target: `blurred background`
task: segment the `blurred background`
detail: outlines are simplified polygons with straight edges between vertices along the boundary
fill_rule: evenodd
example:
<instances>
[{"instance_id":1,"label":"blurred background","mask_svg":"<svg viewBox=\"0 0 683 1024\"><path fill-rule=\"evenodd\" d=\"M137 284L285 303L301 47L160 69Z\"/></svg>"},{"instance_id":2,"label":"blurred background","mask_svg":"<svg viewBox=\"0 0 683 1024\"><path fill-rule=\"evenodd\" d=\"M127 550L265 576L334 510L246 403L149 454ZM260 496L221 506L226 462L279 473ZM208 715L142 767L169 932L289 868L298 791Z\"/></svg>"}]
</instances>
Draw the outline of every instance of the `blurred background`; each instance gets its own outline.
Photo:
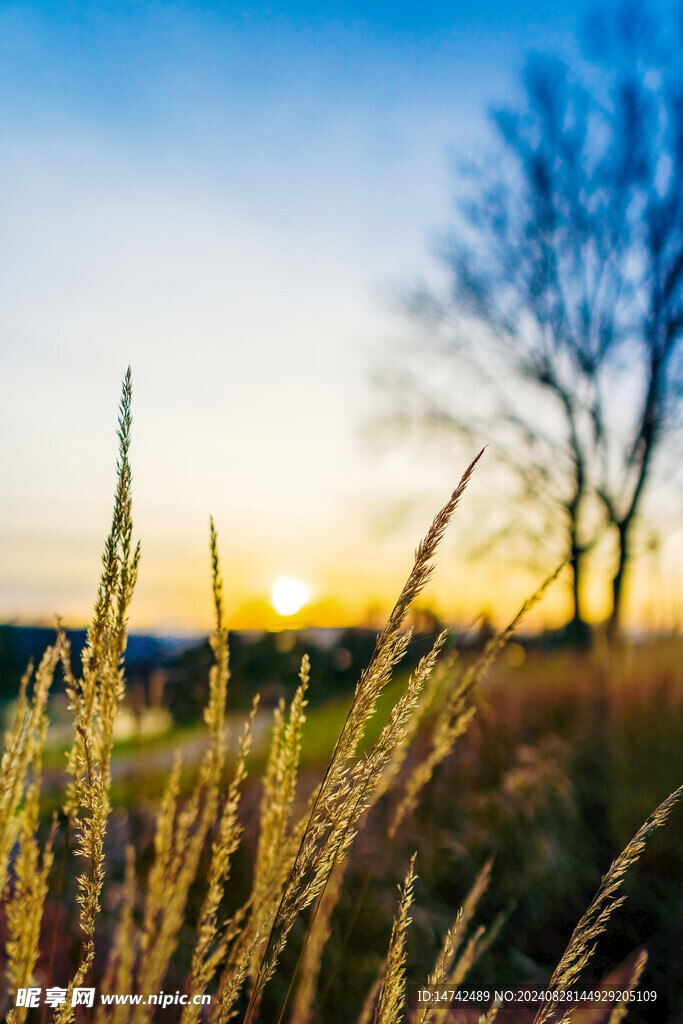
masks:
<instances>
[{"instance_id":1,"label":"blurred background","mask_svg":"<svg viewBox=\"0 0 683 1024\"><path fill-rule=\"evenodd\" d=\"M481 689L476 723L433 783L404 839L391 853L364 835L330 954L347 969L331 971L319 1004L332 1020L354 1019L381 954L409 849L421 853L414 971L428 969L442 932L485 858L498 857L484 913L501 919L502 946L492 946L471 984L544 983L609 862L681 777L683 559L681 425L683 391L683 17L669 0L578 8L568 2L365 3L244 5L75 1L4 3L0 15L0 347L4 386L0 414L0 699L9 712L24 666L53 639L55 613L68 625L76 665L93 602L114 489L118 384L132 365L134 518L143 553L127 658L128 695L119 719L113 766L112 866L116 877L126 838L149 848L153 805L181 740L191 768L205 747L201 723L211 656L205 637L212 627L208 516L217 522L231 640L230 715L241 714L258 688L264 694L253 756L262 764L271 708L294 691L302 652L311 653L310 735L304 746L304 781L312 784L325 764L379 626L406 578L417 542L477 451L488 446L440 551L437 573L412 616L417 636L404 666L412 665L445 623L464 666L561 561L568 564ZM681 1020L681 848L660 835L645 858L594 977L645 943L652 957L643 985L661 993L657 1008L639 1007L633 1020ZM54 692L46 771L46 804L57 806L71 724L61 683ZM250 875L248 847L233 872L237 891ZM348 918L362 932L362 963L349 944ZM77 950L76 907L63 925ZM255 814L257 785L248 783L244 808Z\"/></svg>"},{"instance_id":2,"label":"blurred background","mask_svg":"<svg viewBox=\"0 0 683 1024\"><path fill-rule=\"evenodd\" d=\"M227 574L227 609L234 628L375 625L402 584L414 545L478 448L490 446L447 544L428 602L445 620L465 625L485 608L499 625L560 559L583 548L580 617L596 624L610 616L619 531L646 462L634 513L626 525L629 563L621 618L629 630L668 630L679 623L681 542L675 449L681 367L677 327L671 356L659 357L653 409L646 410L653 353L678 314L680 232L677 106L682 79L673 58L679 39L674 7L662 2L619 19L616 11L526 2L512 9L492 1L481 4L376 5L233 7L208 3L24 3L3 5L0 74L2 153L0 313L3 375L0 618L23 623L86 623L94 595L93 575L109 516L118 385L129 362L133 367L135 515L144 560L131 622L134 629L164 634L208 629L207 515L216 517ZM573 615L569 576L530 620L534 628L559 627ZM272 588L285 579L301 585L279 607ZM580 493L570 423L573 416L579 445Z\"/></svg>"}]
</instances>

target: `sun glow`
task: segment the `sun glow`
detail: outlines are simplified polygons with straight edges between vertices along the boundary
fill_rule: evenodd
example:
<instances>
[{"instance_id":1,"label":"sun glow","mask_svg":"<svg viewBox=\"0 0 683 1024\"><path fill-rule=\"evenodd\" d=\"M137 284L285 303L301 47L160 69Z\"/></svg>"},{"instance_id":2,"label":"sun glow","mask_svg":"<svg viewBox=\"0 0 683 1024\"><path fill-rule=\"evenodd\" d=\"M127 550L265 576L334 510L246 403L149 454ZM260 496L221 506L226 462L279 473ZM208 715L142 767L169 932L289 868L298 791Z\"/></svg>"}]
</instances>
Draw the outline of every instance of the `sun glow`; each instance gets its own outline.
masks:
<instances>
[{"instance_id":1,"label":"sun glow","mask_svg":"<svg viewBox=\"0 0 683 1024\"><path fill-rule=\"evenodd\" d=\"M310 599L312 592L312 588L306 584L298 580L287 578L276 580L271 590L271 604L280 616L289 616L298 612Z\"/></svg>"}]
</instances>

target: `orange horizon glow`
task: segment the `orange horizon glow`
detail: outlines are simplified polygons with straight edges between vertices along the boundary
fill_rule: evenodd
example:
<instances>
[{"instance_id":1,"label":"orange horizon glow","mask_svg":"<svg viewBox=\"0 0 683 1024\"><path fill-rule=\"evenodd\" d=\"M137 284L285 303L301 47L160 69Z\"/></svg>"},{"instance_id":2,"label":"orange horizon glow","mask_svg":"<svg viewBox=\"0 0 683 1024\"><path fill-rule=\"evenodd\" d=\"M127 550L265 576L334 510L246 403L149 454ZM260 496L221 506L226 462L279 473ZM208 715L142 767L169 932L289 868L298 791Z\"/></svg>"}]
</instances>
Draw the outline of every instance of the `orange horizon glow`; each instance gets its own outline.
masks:
<instances>
[{"instance_id":1,"label":"orange horizon glow","mask_svg":"<svg viewBox=\"0 0 683 1024\"><path fill-rule=\"evenodd\" d=\"M370 582L365 574L332 576L329 580L313 579L310 572L300 574L302 579L310 580L314 596L293 614L279 614L273 606L270 585L259 592L226 575L225 588L226 623L230 630L282 631L287 629L364 627L378 630L388 615L404 581L384 566L383 578ZM527 570L478 565L458 567L458 586L442 571L418 600L413 611L418 619L426 614L435 616L440 622L462 629L475 626L483 615L498 629L506 624L542 580ZM184 564L173 587L164 579L154 579L151 569L131 607L130 631L162 634L209 633L214 622L207 566L198 564L191 583ZM669 632L680 626L681 595L673 577L665 581L636 565L623 619L626 630ZM569 618L569 593L566 579L559 579L525 621L521 631L535 633L560 627ZM3 615L3 620L29 625L52 625L57 614L74 629L89 622L91 603L71 601L58 604L53 613L44 608L36 614ZM592 578L585 592L586 619L594 626L605 620L608 612L604 578ZM165 577L172 576L172 570L165 566Z\"/></svg>"}]
</instances>

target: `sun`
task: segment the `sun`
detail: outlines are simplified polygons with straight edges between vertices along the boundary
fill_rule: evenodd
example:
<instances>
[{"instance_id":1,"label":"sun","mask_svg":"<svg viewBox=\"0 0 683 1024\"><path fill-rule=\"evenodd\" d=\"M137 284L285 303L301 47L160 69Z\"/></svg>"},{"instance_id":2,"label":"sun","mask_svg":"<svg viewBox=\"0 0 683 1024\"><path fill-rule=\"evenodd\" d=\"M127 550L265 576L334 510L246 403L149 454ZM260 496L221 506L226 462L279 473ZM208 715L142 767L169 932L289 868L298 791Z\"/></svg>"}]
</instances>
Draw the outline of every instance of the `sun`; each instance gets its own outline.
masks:
<instances>
[{"instance_id":1,"label":"sun","mask_svg":"<svg viewBox=\"0 0 683 1024\"><path fill-rule=\"evenodd\" d=\"M300 610L310 599L312 592L312 588L301 581L289 578L282 578L275 582L271 590L271 603L277 613L281 616L291 616Z\"/></svg>"}]
</instances>

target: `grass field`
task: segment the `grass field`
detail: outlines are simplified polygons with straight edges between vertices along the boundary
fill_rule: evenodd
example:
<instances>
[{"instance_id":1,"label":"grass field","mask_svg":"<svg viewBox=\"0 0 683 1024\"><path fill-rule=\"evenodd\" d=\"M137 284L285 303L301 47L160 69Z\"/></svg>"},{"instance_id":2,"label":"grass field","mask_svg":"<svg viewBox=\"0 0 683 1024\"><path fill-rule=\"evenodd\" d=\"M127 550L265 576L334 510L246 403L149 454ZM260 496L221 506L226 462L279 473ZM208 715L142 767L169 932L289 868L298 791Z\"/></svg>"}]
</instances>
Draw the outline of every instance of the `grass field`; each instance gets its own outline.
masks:
<instances>
[{"instance_id":1,"label":"grass field","mask_svg":"<svg viewBox=\"0 0 683 1024\"><path fill-rule=\"evenodd\" d=\"M491 881L479 909L483 925L502 915L499 932L468 975L468 986L545 984L602 875L645 818L683 776L680 728L683 699L683 640L674 637L590 653L513 648L501 656L475 694L476 714L470 727L424 789L419 807L391 844L384 837L393 799L389 793L374 809L349 857L344 893L331 920L331 936L322 963L315 1019L354 1021L388 946L396 891L409 856L417 849L416 901L407 958L408 983L423 982L433 965L441 940L481 866L493 857ZM683 1020L683 977L676 949L683 938L683 853L679 839L682 814L675 811L666 829L655 835L627 882L628 904L616 913L584 982L593 983L637 949L647 947L650 959L640 988L657 990L657 1004L631 1008L631 1021ZM112 816L109 828L109 872L121 884L128 841L137 847L143 872L151 856L156 802L163 792L176 749L184 746L186 759L182 785L189 792L209 739L204 728L197 726L173 730L150 741L130 739L115 745L112 754ZM233 864L229 903L238 906L250 893L259 826L261 779L266 766L273 714L260 711L242 801L245 836ZM322 775L348 712L351 696L311 709L303 736L299 774L299 806ZM181 987L194 942L193 914L198 914L200 885L194 882L169 982ZM264 993L264 1021L284 998L285 980L294 969L302 932L297 928L283 957L282 972ZM47 744L44 768L51 782L44 796L44 815L56 809L63 785L64 746ZM381 695L376 716L362 743L370 751L408 680L400 675ZM60 921L78 955L79 931L77 906L63 895ZM403 770L407 772L429 742L431 722L426 716ZM100 928L106 937L115 923L115 905L104 910ZM230 726L236 735L242 726L236 715ZM61 975L70 968L56 957Z\"/></svg>"}]
</instances>

